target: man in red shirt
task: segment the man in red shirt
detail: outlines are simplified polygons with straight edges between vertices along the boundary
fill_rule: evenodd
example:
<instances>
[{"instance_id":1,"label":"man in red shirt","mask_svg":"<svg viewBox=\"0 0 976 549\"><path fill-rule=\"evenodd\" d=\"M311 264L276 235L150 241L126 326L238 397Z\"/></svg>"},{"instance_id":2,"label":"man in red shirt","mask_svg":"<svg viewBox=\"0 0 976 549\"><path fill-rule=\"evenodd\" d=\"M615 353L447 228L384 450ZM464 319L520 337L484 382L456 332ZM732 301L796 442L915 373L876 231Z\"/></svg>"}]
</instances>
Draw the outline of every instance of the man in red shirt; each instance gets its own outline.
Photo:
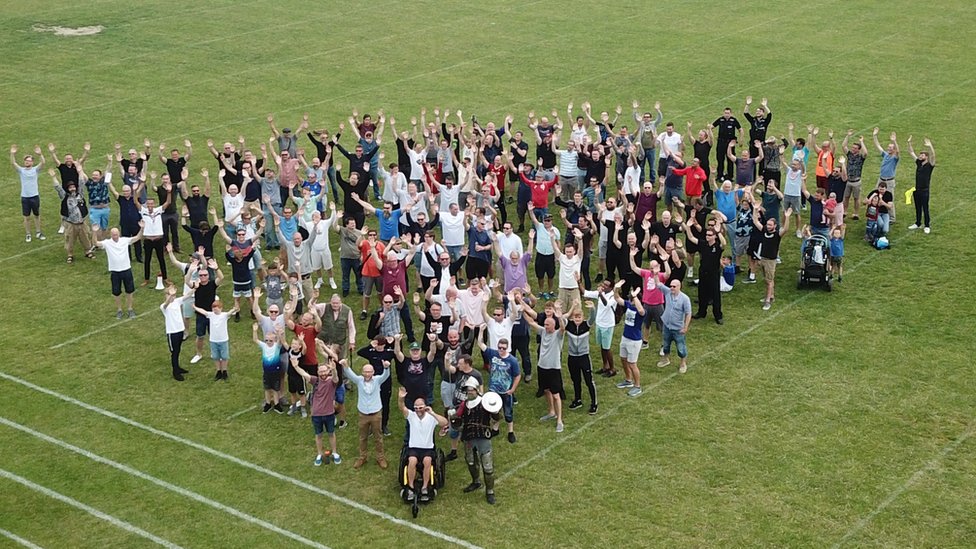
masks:
<instances>
[{"instance_id":1,"label":"man in red shirt","mask_svg":"<svg viewBox=\"0 0 976 549\"><path fill-rule=\"evenodd\" d=\"M546 181L544 178L544 171L540 169L536 171L534 179L529 179L526 174L532 169L528 164L523 164L524 171L520 175L521 181L530 188L532 205L536 206L534 210L536 218L542 219L548 214L549 192L558 182L558 167L553 168L554 176L552 180Z\"/></svg>"},{"instance_id":2,"label":"man in red shirt","mask_svg":"<svg viewBox=\"0 0 976 549\"><path fill-rule=\"evenodd\" d=\"M364 282L363 289L363 300L360 320L366 320L368 313L369 303L373 288L376 287L378 292L382 290L382 280L380 270L385 249L383 243L378 240L376 230L364 227L366 234L366 239L361 241L359 245L361 256L362 273Z\"/></svg>"},{"instance_id":3,"label":"man in red shirt","mask_svg":"<svg viewBox=\"0 0 976 549\"><path fill-rule=\"evenodd\" d=\"M289 329L293 330L297 337L303 340L305 344L305 351L299 361L299 367L310 375L317 375L318 367L318 358L315 344L316 336L321 329L322 323L315 308L311 308L310 312L305 312L296 324L290 317L286 319L286 324ZM292 404L288 412L289 416L293 414L299 409L303 418L307 417L306 404L306 396L304 390L290 392ZM290 380L289 387L295 388L304 384L300 381L293 384ZM301 376L296 372L289 371L288 375L296 377Z\"/></svg>"},{"instance_id":4,"label":"man in red shirt","mask_svg":"<svg viewBox=\"0 0 976 549\"><path fill-rule=\"evenodd\" d=\"M701 197L704 185L707 180L708 176L704 170L700 166L700 162L698 158L694 158L691 164L687 167L673 170L673 173L680 176L685 176L685 193L689 200Z\"/></svg>"}]
</instances>

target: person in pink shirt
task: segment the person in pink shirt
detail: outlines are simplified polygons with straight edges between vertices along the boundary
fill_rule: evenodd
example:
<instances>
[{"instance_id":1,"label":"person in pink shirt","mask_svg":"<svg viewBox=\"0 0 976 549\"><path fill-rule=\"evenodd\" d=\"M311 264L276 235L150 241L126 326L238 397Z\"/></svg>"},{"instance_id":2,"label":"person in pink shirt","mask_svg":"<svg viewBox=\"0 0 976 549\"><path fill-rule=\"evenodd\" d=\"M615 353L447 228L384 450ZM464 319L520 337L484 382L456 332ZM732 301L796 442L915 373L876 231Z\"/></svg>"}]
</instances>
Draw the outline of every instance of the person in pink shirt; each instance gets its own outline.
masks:
<instances>
[{"instance_id":1,"label":"person in pink shirt","mask_svg":"<svg viewBox=\"0 0 976 549\"><path fill-rule=\"evenodd\" d=\"M458 291L457 299L462 320L462 339L467 339L474 328L486 324L486 320L483 313L483 303L489 300L491 294L482 287L486 283L484 279L470 279L468 288Z\"/></svg>"},{"instance_id":2,"label":"person in pink shirt","mask_svg":"<svg viewBox=\"0 0 976 549\"><path fill-rule=\"evenodd\" d=\"M665 298L658 286L668 280L670 273L670 266L668 262L664 262L665 272L661 272L659 262L654 259L650 259L650 269L642 269L634 260L635 255L632 251L630 258L631 266L634 273L640 276L642 280L642 288L641 299L646 311L642 329L643 341L642 348L647 349L650 335L650 328L652 323L656 325L659 331L663 333L662 317L665 307Z\"/></svg>"}]
</instances>

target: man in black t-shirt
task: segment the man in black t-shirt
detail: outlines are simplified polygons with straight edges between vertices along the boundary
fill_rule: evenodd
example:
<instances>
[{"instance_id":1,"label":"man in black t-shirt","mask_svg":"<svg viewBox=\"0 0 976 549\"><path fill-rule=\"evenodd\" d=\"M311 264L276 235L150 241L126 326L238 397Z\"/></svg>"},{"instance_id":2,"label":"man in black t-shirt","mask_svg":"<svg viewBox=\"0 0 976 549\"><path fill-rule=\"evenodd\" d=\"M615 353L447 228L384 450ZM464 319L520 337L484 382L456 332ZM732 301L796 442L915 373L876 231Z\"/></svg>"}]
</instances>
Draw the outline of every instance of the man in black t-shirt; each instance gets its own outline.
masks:
<instances>
[{"instance_id":1,"label":"man in black t-shirt","mask_svg":"<svg viewBox=\"0 0 976 549\"><path fill-rule=\"evenodd\" d=\"M741 140L742 128L740 123L732 114L732 109L726 106L722 116L718 118L712 123L712 127L718 129L717 144L716 148L717 171L716 181L720 182L734 174L734 164L726 158L726 153L729 143L734 140Z\"/></svg>"},{"instance_id":2,"label":"man in black t-shirt","mask_svg":"<svg viewBox=\"0 0 976 549\"><path fill-rule=\"evenodd\" d=\"M164 143L160 143L159 148L159 160L165 165L170 178L174 185L177 185L183 181L184 177L182 173L188 162L192 153L192 148L191 143L188 139L183 142L187 150L186 154L181 156L179 149L175 148L169 151L169 157L166 156L166 147Z\"/></svg>"},{"instance_id":3,"label":"man in black t-shirt","mask_svg":"<svg viewBox=\"0 0 976 549\"><path fill-rule=\"evenodd\" d=\"M762 97L761 106L757 108L755 116L749 114L749 108L752 102L752 96L747 96L743 114L750 123L749 137L750 157L755 159L759 157L759 148L755 146L755 142L763 143L766 139L766 134L771 122L772 114L769 109L767 99ZM764 158L759 158L756 163L757 175L764 167Z\"/></svg>"},{"instance_id":4,"label":"man in black t-shirt","mask_svg":"<svg viewBox=\"0 0 976 549\"><path fill-rule=\"evenodd\" d=\"M722 272L721 258L726 244L723 224L717 222L714 228L710 227L705 230L704 240L697 239L690 229L689 222L685 221L685 231L688 239L698 246L698 250L701 257L699 271L699 299L698 312L692 317L698 319L706 318L708 304L712 304L716 324L724 324L721 306L720 280Z\"/></svg>"},{"instance_id":5,"label":"man in black t-shirt","mask_svg":"<svg viewBox=\"0 0 976 549\"><path fill-rule=\"evenodd\" d=\"M766 288L766 293L763 303L763 310L769 310L774 299L774 291L776 262L778 255L782 236L787 233L790 219L792 212L792 208L788 208L785 213L785 220L781 228L777 229L777 220L772 217L767 218L763 224L760 219L760 208L753 208L753 224L756 230L752 232L759 240L758 246L755 252L755 256L758 261L764 277Z\"/></svg>"},{"instance_id":6,"label":"man in black t-shirt","mask_svg":"<svg viewBox=\"0 0 976 549\"><path fill-rule=\"evenodd\" d=\"M393 349L396 360L396 372L398 383L407 389L407 401L414 401L419 398L423 398L430 406L433 402L433 397L429 390L428 381L429 373L436 355L437 350L443 346L439 340L431 346L426 356L422 356L421 345L416 342L410 344L409 356L404 355L401 348L401 342L402 334L395 334Z\"/></svg>"},{"instance_id":7,"label":"man in black t-shirt","mask_svg":"<svg viewBox=\"0 0 976 549\"><path fill-rule=\"evenodd\" d=\"M912 145L912 136L908 137L908 150L916 162L916 173L915 190L913 194L913 201L915 206L916 218L915 223L907 228L913 230L919 228L922 224L924 214L924 234L930 234L929 198L931 178L935 165L935 153L934 148L930 140L926 137L923 142L929 151L916 155Z\"/></svg>"},{"instance_id":8,"label":"man in black t-shirt","mask_svg":"<svg viewBox=\"0 0 976 549\"><path fill-rule=\"evenodd\" d=\"M205 268L202 264L197 273L198 280L192 280L192 271L188 270L184 281L187 286L194 290L194 307L208 311L212 311L212 306L217 294L217 289L222 281L224 276L215 260L210 258ZM196 313L196 353L191 360L191 365L199 362L203 355L203 343L210 325L207 317Z\"/></svg>"}]
</instances>

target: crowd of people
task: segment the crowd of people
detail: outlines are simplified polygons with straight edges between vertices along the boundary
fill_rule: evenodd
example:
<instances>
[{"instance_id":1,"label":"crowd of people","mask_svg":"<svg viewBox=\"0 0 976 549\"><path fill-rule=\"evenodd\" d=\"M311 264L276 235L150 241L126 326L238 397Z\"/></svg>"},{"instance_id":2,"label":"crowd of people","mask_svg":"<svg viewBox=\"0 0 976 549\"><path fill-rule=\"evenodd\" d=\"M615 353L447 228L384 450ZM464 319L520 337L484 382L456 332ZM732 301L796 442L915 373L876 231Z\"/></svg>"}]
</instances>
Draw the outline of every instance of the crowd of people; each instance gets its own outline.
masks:
<instances>
[{"instance_id":1,"label":"crowd of people","mask_svg":"<svg viewBox=\"0 0 976 549\"><path fill-rule=\"evenodd\" d=\"M796 138L794 123L778 138L771 131L773 113L764 97L757 107L746 97L743 127L730 108L700 129L689 121L683 134L664 118L659 102L645 113L634 100L631 121L620 107L594 115L591 105L568 106L566 123L555 109L547 116L529 112L523 127L510 115L497 124L447 110L422 111L398 129L395 117L354 113L333 132L311 128L307 113L293 132L269 116L270 138L250 148L243 136L218 148L208 139L209 166L190 172L192 144L153 151L150 139L126 152L117 143L102 169L92 169L87 142L79 158L47 146L69 264L78 252L89 258L105 252L118 319L135 316L133 261L143 264L142 286L163 281L163 312L173 379L184 381L182 342L194 338L193 365L210 352L217 382L229 380L230 324L249 314L263 369L263 411L312 417L317 464L341 462L335 431L347 426L346 398L355 393L359 470L373 457L381 470L389 466L385 452L394 383L399 386L397 404L406 420L410 464L431 461L436 431L450 439L449 461L462 449L473 481L464 491L480 490L482 473L488 502L494 503L492 444L504 421L508 443L516 443L515 414L519 391L545 398L547 413L540 418L562 433L566 424L564 362L572 385L567 409L599 413L597 374L633 398L642 394L640 353L653 348L658 368L672 367L672 349L682 375L688 368L687 332L711 310L715 322L723 325L722 293L764 277L763 311L775 302L775 275L793 219L798 239L816 233L830 239L831 265L841 281L844 238L864 211L866 240L886 235L895 221L895 191L901 150L895 133L882 145L878 127L870 134L880 159L877 181L860 189L871 168L866 140L849 129L838 147L831 132L807 125L807 136ZM19 174L26 243L43 239L39 175L47 159L40 146L18 159L18 146L11 146L11 160ZM909 136L907 148L915 163L915 228L930 232L929 194L936 153L929 139L917 155ZM478 407L488 392L501 396L500 411ZM590 363L590 343L600 348L599 370ZM361 296L358 313L346 303L351 294ZM218 295L229 271L232 293ZM697 310L686 290L697 285ZM807 169L814 171L815 187L808 187ZM383 146L388 126L394 143Z\"/></svg>"}]
</instances>

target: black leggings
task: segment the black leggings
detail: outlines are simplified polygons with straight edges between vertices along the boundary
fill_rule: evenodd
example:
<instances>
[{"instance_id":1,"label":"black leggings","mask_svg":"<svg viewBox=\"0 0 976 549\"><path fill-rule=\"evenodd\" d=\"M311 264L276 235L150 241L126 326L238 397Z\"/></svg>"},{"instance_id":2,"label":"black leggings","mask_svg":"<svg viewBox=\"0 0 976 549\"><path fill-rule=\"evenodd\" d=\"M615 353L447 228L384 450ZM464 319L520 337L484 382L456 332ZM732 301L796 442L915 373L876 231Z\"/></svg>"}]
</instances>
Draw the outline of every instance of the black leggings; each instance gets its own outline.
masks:
<instances>
[{"instance_id":1,"label":"black leggings","mask_svg":"<svg viewBox=\"0 0 976 549\"><path fill-rule=\"evenodd\" d=\"M185 332L167 333L168 346L170 353L171 366L174 374L178 373L180 369L179 361L182 344Z\"/></svg>"},{"instance_id":2,"label":"black leggings","mask_svg":"<svg viewBox=\"0 0 976 549\"><path fill-rule=\"evenodd\" d=\"M382 428L387 428L388 426L390 415L390 406L392 391L392 376L385 381L384 381L380 388L380 395L382 406L382 418L381 422Z\"/></svg>"},{"instance_id":3,"label":"black leggings","mask_svg":"<svg viewBox=\"0 0 976 549\"><path fill-rule=\"evenodd\" d=\"M924 227L930 227L929 199L930 197L930 191L926 190L917 190L913 192L913 198L916 215L915 225L922 225L923 215L924 217Z\"/></svg>"},{"instance_id":4,"label":"black leggings","mask_svg":"<svg viewBox=\"0 0 976 549\"><path fill-rule=\"evenodd\" d=\"M532 369L531 354L529 350L529 344L530 340L529 335L512 335L512 355L518 354L521 359L520 364L524 377L532 374Z\"/></svg>"},{"instance_id":5,"label":"black leggings","mask_svg":"<svg viewBox=\"0 0 976 549\"><path fill-rule=\"evenodd\" d=\"M568 365L569 371L573 385L574 395L574 401L581 401L581 381L585 381L589 393L591 404L597 405L596 387L593 381L591 364L589 355L574 356L570 355L568 358Z\"/></svg>"}]
</instances>

